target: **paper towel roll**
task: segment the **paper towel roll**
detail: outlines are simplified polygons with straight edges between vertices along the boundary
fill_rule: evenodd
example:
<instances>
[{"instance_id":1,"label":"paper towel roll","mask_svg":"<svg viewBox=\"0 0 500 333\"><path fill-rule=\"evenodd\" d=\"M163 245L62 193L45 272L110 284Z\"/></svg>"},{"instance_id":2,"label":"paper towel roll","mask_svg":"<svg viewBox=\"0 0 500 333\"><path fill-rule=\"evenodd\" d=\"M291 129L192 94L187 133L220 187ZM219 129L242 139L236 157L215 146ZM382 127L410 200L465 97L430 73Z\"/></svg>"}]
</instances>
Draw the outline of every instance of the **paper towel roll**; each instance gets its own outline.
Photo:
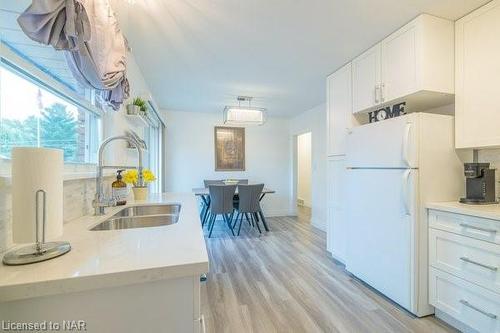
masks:
<instances>
[{"instance_id":1,"label":"paper towel roll","mask_svg":"<svg viewBox=\"0 0 500 333\"><path fill-rule=\"evenodd\" d=\"M35 195L37 190L41 189L46 192L47 211L46 230L46 241L62 235L63 225L63 151L58 149L40 148L17 147L12 149L12 195L13 239L14 243L31 243L35 242L35 231L36 205ZM42 211L40 207L40 224L42 221ZM42 200L40 197L40 205L42 205Z\"/></svg>"}]
</instances>

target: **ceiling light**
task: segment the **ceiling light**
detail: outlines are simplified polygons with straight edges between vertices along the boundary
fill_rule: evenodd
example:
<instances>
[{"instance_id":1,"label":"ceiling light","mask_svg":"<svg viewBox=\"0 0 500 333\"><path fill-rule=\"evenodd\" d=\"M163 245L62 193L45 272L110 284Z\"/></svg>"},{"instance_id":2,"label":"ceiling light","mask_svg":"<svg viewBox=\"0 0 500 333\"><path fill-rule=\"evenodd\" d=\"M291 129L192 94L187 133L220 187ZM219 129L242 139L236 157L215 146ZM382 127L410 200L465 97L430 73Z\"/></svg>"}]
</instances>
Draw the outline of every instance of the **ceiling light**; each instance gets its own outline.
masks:
<instances>
[{"instance_id":1,"label":"ceiling light","mask_svg":"<svg viewBox=\"0 0 500 333\"><path fill-rule=\"evenodd\" d=\"M226 106L224 109L224 124L229 125L261 125L265 123L266 119L266 109L264 108L252 107L251 104L252 97L243 96L239 96L237 100L238 100L238 106ZM241 106L241 102L248 102L248 106Z\"/></svg>"}]
</instances>

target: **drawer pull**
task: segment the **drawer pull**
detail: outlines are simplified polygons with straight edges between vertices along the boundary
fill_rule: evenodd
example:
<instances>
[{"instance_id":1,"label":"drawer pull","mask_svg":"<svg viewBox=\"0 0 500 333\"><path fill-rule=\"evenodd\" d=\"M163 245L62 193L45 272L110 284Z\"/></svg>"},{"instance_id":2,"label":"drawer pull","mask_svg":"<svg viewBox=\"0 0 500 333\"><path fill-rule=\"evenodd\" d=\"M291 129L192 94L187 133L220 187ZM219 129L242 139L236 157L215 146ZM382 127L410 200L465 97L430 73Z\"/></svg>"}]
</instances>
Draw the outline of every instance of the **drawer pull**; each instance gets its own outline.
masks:
<instances>
[{"instance_id":1,"label":"drawer pull","mask_svg":"<svg viewBox=\"0 0 500 333\"><path fill-rule=\"evenodd\" d=\"M468 263L472 264L488 269L492 271L496 271L499 269L496 267L492 266L480 263L481 262L477 262L466 257L460 257L461 260Z\"/></svg>"},{"instance_id":2,"label":"drawer pull","mask_svg":"<svg viewBox=\"0 0 500 333\"><path fill-rule=\"evenodd\" d=\"M492 319L497 319L497 316L494 314L483 310L471 304L467 301L461 298L460 303L484 315Z\"/></svg>"},{"instance_id":3,"label":"drawer pull","mask_svg":"<svg viewBox=\"0 0 500 333\"><path fill-rule=\"evenodd\" d=\"M475 226L467 224L462 224L464 223L460 224L461 227L473 229L485 232L496 234L497 232L497 230L493 229L489 229Z\"/></svg>"}]
</instances>

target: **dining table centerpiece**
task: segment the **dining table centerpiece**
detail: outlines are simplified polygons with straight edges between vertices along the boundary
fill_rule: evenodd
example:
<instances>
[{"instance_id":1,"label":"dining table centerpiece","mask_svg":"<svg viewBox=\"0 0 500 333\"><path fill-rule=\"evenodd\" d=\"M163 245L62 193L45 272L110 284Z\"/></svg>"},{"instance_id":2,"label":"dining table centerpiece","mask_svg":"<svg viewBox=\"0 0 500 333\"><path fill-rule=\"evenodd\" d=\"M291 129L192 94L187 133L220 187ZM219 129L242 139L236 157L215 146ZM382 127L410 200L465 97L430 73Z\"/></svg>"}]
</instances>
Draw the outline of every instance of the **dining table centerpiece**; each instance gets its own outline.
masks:
<instances>
[{"instance_id":1,"label":"dining table centerpiece","mask_svg":"<svg viewBox=\"0 0 500 333\"><path fill-rule=\"evenodd\" d=\"M138 182L139 178L139 174L136 169L132 169L126 171L123 175L123 181L126 183L131 185L135 200L143 200L147 199L149 191L148 184L156 180L156 178L154 174L151 170L147 169L143 169L142 173L143 181L143 186L139 186Z\"/></svg>"}]
</instances>

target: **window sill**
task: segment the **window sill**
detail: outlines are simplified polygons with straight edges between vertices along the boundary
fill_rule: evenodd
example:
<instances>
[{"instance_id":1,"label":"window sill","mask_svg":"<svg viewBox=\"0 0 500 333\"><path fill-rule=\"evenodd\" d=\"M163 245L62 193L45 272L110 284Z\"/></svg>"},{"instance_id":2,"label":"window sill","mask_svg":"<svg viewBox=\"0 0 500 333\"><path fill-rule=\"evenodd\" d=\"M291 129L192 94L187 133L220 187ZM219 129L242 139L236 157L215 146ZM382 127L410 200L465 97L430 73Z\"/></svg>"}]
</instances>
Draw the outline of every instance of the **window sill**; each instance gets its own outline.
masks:
<instances>
[{"instance_id":1,"label":"window sill","mask_svg":"<svg viewBox=\"0 0 500 333\"><path fill-rule=\"evenodd\" d=\"M94 171L91 171L87 172L73 172L65 173L63 176L63 181L65 182L69 181L84 180L95 179L96 177L96 172ZM7 187L12 185L12 177L9 175L0 175L0 187ZM104 177L107 177L105 178L111 177L115 175L115 173L111 171L109 171L104 173Z\"/></svg>"}]
</instances>

